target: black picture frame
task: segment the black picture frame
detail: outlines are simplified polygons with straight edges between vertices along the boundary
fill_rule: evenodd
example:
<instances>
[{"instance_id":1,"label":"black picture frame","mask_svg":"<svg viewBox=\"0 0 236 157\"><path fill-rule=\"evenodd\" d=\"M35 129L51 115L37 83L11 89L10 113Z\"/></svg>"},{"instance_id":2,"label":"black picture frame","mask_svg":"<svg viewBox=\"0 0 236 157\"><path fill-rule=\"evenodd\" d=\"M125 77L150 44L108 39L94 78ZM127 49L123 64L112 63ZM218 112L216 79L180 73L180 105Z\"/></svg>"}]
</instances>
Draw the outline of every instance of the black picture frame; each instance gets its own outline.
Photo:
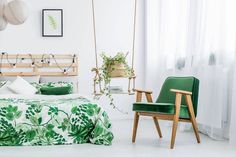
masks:
<instances>
[{"instance_id":1,"label":"black picture frame","mask_svg":"<svg viewBox=\"0 0 236 157\"><path fill-rule=\"evenodd\" d=\"M42 37L63 37L63 9L43 9L42 12ZM61 21L58 22L60 22L58 26L59 28L59 30L57 30L57 33L49 33L47 29L47 25L49 25L49 22L45 22L46 18L47 17L45 17L47 13L48 15L51 11L51 13L56 13L56 11L59 16L60 14L60 18L58 18L60 19L56 18Z\"/></svg>"}]
</instances>

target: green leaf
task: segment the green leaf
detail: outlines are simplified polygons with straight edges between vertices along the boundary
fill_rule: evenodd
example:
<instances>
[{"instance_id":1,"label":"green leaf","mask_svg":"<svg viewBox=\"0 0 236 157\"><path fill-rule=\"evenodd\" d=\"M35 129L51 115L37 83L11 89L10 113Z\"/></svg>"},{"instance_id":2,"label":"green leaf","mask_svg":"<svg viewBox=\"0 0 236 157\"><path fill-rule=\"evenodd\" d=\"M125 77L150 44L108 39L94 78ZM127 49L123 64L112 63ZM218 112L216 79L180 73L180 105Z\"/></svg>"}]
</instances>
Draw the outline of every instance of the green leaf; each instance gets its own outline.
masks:
<instances>
[{"instance_id":1,"label":"green leaf","mask_svg":"<svg viewBox=\"0 0 236 157\"><path fill-rule=\"evenodd\" d=\"M45 127L49 130L53 130L54 126L55 125L49 124Z\"/></svg>"},{"instance_id":2,"label":"green leaf","mask_svg":"<svg viewBox=\"0 0 236 157\"><path fill-rule=\"evenodd\" d=\"M64 124L68 124L69 123L69 119L68 118L64 118L63 121Z\"/></svg>"},{"instance_id":3,"label":"green leaf","mask_svg":"<svg viewBox=\"0 0 236 157\"><path fill-rule=\"evenodd\" d=\"M76 114L78 109L76 108L78 107L73 107L71 110L72 113L75 114Z\"/></svg>"},{"instance_id":4,"label":"green leaf","mask_svg":"<svg viewBox=\"0 0 236 157\"><path fill-rule=\"evenodd\" d=\"M90 110L89 108L86 112L89 116L93 116L94 114L94 110L90 108Z\"/></svg>"},{"instance_id":5,"label":"green leaf","mask_svg":"<svg viewBox=\"0 0 236 157\"><path fill-rule=\"evenodd\" d=\"M62 125L59 127L63 130L61 131L65 131L67 128L67 126L66 125Z\"/></svg>"},{"instance_id":6,"label":"green leaf","mask_svg":"<svg viewBox=\"0 0 236 157\"><path fill-rule=\"evenodd\" d=\"M37 105L36 109L35 107L35 112L40 113L42 111L43 105Z\"/></svg>"},{"instance_id":7,"label":"green leaf","mask_svg":"<svg viewBox=\"0 0 236 157\"><path fill-rule=\"evenodd\" d=\"M53 137L53 133L55 132L51 131L47 131L45 135L47 138L52 138Z\"/></svg>"},{"instance_id":8,"label":"green leaf","mask_svg":"<svg viewBox=\"0 0 236 157\"><path fill-rule=\"evenodd\" d=\"M29 116L30 122L34 125L38 125L38 119L36 117L32 116L30 118Z\"/></svg>"},{"instance_id":9,"label":"green leaf","mask_svg":"<svg viewBox=\"0 0 236 157\"><path fill-rule=\"evenodd\" d=\"M14 120L14 114L12 113L7 113L6 116L7 119L11 121Z\"/></svg>"},{"instance_id":10,"label":"green leaf","mask_svg":"<svg viewBox=\"0 0 236 157\"><path fill-rule=\"evenodd\" d=\"M15 118L17 118L17 119L21 117L22 113L22 111L17 111L15 114Z\"/></svg>"},{"instance_id":11,"label":"green leaf","mask_svg":"<svg viewBox=\"0 0 236 157\"><path fill-rule=\"evenodd\" d=\"M54 115L52 114L57 115L58 115L58 108L56 107L50 107L48 114L49 115Z\"/></svg>"},{"instance_id":12,"label":"green leaf","mask_svg":"<svg viewBox=\"0 0 236 157\"><path fill-rule=\"evenodd\" d=\"M94 130L94 135L97 136L102 134L104 130L101 126L97 126Z\"/></svg>"},{"instance_id":13,"label":"green leaf","mask_svg":"<svg viewBox=\"0 0 236 157\"><path fill-rule=\"evenodd\" d=\"M38 118L38 124L40 125L42 122L42 117Z\"/></svg>"},{"instance_id":14,"label":"green leaf","mask_svg":"<svg viewBox=\"0 0 236 157\"><path fill-rule=\"evenodd\" d=\"M26 134L26 138L28 141L32 141L34 139L36 135L36 131L34 130L29 130L31 131L27 131Z\"/></svg>"},{"instance_id":15,"label":"green leaf","mask_svg":"<svg viewBox=\"0 0 236 157\"><path fill-rule=\"evenodd\" d=\"M13 112L13 106L11 105L9 105L6 109L7 112Z\"/></svg>"},{"instance_id":16,"label":"green leaf","mask_svg":"<svg viewBox=\"0 0 236 157\"><path fill-rule=\"evenodd\" d=\"M17 105L16 107L15 105L12 110L14 112L16 112L18 109Z\"/></svg>"}]
</instances>

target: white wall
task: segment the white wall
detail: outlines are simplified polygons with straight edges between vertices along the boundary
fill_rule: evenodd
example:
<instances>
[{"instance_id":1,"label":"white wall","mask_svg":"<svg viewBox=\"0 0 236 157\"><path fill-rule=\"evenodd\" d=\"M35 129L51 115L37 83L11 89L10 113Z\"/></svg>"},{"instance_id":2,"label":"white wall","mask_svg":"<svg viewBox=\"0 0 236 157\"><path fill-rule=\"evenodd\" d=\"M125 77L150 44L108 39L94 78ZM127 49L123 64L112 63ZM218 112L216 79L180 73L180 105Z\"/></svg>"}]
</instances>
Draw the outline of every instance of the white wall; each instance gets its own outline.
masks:
<instances>
[{"instance_id":1,"label":"white wall","mask_svg":"<svg viewBox=\"0 0 236 157\"><path fill-rule=\"evenodd\" d=\"M9 25L5 31L0 32L0 51L4 51L10 53L79 53L80 65L79 78L80 85L79 89L81 94L92 97L92 77L94 76L90 69L95 66L94 50L92 24L91 0L25 0L30 8L30 15L25 24L18 26L13 26ZM104 51L111 54L114 54L118 51L131 51L132 45L132 20L134 4L134 0L95 0L96 9L98 46L99 52ZM64 11L64 37L60 38L49 38L41 37L41 10L47 8L62 8ZM144 0L139 0L138 8L138 12L136 48L135 64L137 76L137 86L142 88L143 84L144 49ZM131 112L132 106L131 105L135 98L134 96L120 95L115 97L115 102L118 107L129 112L129 115L124 115L114 110L110 107L107 98L102 98L100 102L99 102L109 114L112 119L123 118L130 118L134 114Z\"/></svg>"}]
</instances>

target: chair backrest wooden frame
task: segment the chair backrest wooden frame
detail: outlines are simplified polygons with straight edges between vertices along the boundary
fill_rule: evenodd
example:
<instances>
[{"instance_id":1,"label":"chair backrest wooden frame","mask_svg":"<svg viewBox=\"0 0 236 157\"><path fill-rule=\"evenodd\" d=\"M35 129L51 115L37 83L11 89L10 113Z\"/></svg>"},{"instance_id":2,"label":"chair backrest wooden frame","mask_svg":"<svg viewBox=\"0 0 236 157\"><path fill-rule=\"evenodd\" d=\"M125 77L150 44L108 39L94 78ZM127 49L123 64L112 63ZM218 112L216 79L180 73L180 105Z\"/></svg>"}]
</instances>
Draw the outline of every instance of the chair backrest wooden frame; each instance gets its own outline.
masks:
<instances>
[{"instance_id":1,"label":"chair backrest wooden frame","mask_svg":"<svg viewBox=\"0 0 236 157\"><path fill-rule=\"evenodd\" d=\"M34 76L38 75L43 76L60 76L64 77L69 76L77 76L78 74L78 58L76 55L72 54L10 54L2 53L0 56L1 61L0 62L0 76Z\"/></svg>"}]
</instances>

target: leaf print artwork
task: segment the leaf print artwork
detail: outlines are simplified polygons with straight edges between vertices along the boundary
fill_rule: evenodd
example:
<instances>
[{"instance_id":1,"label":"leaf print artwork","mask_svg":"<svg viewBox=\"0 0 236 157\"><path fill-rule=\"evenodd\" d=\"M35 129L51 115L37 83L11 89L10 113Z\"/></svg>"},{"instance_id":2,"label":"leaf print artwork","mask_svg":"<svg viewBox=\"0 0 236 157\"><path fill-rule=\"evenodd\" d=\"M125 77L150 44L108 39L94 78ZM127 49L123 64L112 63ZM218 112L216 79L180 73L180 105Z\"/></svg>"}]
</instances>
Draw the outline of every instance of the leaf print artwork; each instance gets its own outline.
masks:
<instances>
[{"instance_id":1,"label":"leaf print artwork","mask_svg":"<svg viewBox=\"0 0 236 157\"><path fill-rule=\"evenodd\" d=\"M63 37L63 23L64 19L63 14L63 9L43 9L42 12L42 36L45 37Z\"/></svg>"},{"instance_id":2,"label":"leaf print artwork","mask_svg":"<svg viewBox=\"0 0 236 157\"><path fill-rule=\"evenodd\" d=\"M56 20L53 16L49 15L48 16L48 20L50 24L50 25L52 28L52 29L56 30L57 28L57 24Z\"/></svg>"},{"instance_id":3,"label":"leaf print artwork","mask_svg":"<svg viewBox=\"0 0 236 157\"><path fill-rule=\"evenodd\" d=\"M71 99L57 99L48 101L44 100L9 98L0 99L1 104L0 109L0 146L42 145L53 145L90 143L104 145L111 145L113 139L113 135L111 131L111 123L105 111L99 106L82 97L78 97Z\"/></svg>"}]
</instances>

